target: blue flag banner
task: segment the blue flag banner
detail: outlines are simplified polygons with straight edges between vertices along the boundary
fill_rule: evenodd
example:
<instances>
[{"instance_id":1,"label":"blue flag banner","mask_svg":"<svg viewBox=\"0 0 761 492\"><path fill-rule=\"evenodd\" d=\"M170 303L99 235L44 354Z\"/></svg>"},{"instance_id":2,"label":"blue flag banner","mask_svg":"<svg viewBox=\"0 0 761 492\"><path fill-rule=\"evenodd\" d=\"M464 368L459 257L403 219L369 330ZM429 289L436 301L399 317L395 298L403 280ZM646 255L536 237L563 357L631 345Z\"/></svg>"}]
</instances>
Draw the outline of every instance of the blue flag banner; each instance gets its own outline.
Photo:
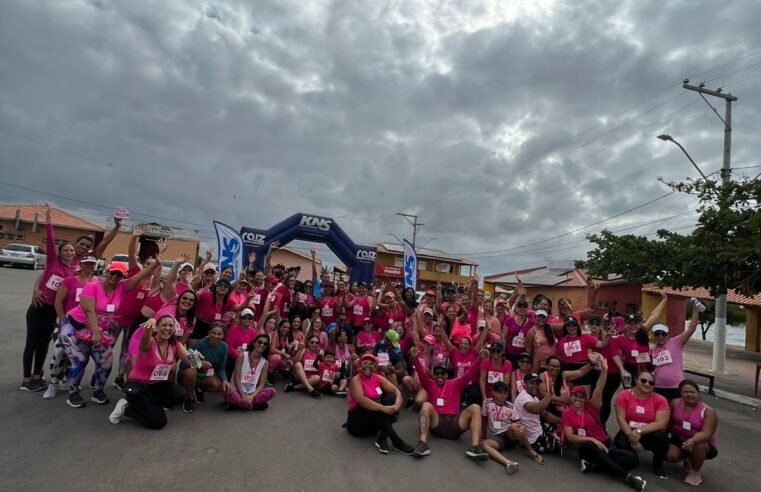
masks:
<instances>
[{"instance_id":1,"label":"blue flag banner","mask_svg":"<svg viewBox=\"0 0 761 492\"><path fill-rule=\"evenodd\" d=\"M243 259L242 260L243 248L243 244L240 235L236 230L225 224L217 221L213 221L216 232L218 244L218 265L219 271L228 266L232 266L233 270L233 274L232 281L237 280L242 269Z\"/></svg>"},{"instance_id":2,"label":"blue flag banner","mask_svg":"<svg viewBox=\"0 0 761 492\"><path fill-rule=\"evenodd\" d=\"M417 260L416 253L411 243L405 239L403 242L404 254L404 282L405 288L411 287L414 289L416 288L417 268Z\"/></svg>"}]
</instances>

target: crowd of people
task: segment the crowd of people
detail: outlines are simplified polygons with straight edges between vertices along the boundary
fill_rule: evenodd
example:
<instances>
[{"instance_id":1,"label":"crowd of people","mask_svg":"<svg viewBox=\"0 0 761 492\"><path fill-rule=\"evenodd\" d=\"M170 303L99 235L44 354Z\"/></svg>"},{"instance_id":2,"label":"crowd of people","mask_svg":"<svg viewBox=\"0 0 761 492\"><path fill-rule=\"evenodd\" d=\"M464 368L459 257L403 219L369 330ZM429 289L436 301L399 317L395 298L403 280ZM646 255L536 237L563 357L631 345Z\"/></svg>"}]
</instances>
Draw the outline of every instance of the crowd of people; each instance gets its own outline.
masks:
<instances>
[{"instance_id":1,"label":"crowd of people","mask_svg":"<svg viewBox=\"0 0 761 492\"><path fill-rule=\"evenodd\" d=\"M208 253L197 269L186 256L178 256L166 276L160 271L167 245L159 240L157 256L140 263L135 250L140 231L133 232L127 265L111 262L103 278L93 276L97 259L118 230L120 220L96 248L88 236L56 247L47 210L47 266L35 283L28 313L21 389L52 399L63 390L69 407L83 407L82 379L90 358L95 363L90 401L101 406L111 403L105 387L117 357L115 387L122 393L108 419L116 425L126 417L154 430L167 425L166 409L177 407L190 414L211 393L219 393L227 408L263 412L276 395L275 380L285 382L284 392L303 392L316 399L328 394L348 401L345 429L351 436L373 436L376 449L386 455L391 450L421 458L432 454L432 438L457 439L469 431L465 456L478 461L494 460L514 475L520 466L503 453L519 447L536 465L544 465L544 455L577 447L581 473L603 472L641 491L647 482L635 473L643 450L652 453L652 471L665 480L664 462L682 462L687 484L700 485L703 462L716 457L717 414L701 400L697 385L683 377L682 348L696 329L701 304L694 302L689 327L658 324L667 300L666 295L645 321L636 313L599 315L593 309L575 310L568 299L553 300L540 294L529 300L521 284L508 296L486 299L475 276L468 285L429 290L418 300L415 290L386 282L349 284L330 275L318 275L313 255L312 280L298 281L299 270L269 264L275 243L265 258L263 271L254 271L254 254L238 279L230 266L219 270ZM401 411L417 412L418 435L411 445L393 427ZM55 342L47 380L42 376L51 339ZM606 429L612 412L619 430L612 438Z\"/></svg>"}]
</instances>

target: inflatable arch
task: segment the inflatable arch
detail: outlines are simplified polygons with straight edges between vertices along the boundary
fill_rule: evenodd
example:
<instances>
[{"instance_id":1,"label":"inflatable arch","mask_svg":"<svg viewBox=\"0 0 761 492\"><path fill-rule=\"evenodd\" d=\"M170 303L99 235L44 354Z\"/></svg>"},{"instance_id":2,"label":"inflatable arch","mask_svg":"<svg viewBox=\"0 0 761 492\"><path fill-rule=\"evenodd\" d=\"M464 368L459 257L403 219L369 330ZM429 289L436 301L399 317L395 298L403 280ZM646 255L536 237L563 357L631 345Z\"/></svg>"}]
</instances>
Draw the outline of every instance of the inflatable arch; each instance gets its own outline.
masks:
<instances>
[{"instance_id":1,"label":"inflatable arch","mask_svg":"<svg viewBox=\"0 0 761 492\"><path fill-rule=\"evenodd\" d=\"M375 274L376 247L372 246L355 244L332 218L318 216L309 214L298 213L291 216L267 230L242 227L240 233L244 246L244 262L250 253L255 252L257 256L255 267L258 271L263 268L265 257L271 243L278 240L281 247L295 240L300 240L323 243L349 268L349 274L351 281L371 283Z\"/></svg>"}]
</instances>

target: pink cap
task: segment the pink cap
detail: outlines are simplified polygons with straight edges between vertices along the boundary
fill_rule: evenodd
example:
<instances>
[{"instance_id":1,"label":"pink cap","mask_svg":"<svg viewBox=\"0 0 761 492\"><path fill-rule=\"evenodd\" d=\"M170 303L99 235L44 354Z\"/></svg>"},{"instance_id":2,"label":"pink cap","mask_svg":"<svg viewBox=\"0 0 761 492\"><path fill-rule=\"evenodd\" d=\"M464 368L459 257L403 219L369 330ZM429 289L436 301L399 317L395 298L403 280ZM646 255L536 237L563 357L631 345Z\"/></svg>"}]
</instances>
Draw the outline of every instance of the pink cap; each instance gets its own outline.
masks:
<instances>
[{"instance_id":1,"label":"pink cap","mask_svg":"<svg viewBox=\"0 0 761 492\"><path fill-rule=\"evenodd\" d=\"M423 343L433 346L436 342L435 343L435 338L431 335L427 335L422 339Z\"/></svg>"}]
</instances>

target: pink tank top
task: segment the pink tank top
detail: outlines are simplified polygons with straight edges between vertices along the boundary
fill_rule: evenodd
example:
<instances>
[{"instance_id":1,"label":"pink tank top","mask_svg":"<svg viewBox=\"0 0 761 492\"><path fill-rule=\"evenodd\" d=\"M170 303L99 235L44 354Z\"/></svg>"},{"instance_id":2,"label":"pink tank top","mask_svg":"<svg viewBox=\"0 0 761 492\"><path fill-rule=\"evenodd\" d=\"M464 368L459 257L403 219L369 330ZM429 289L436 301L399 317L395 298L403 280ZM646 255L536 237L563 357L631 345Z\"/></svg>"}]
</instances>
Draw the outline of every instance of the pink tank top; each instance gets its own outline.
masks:
<instances>
[{"instance_id":1,"label":"pink tank top","mask_svg":"<svg viewBox=\"0 0 761 492\"><path fill-rule=\"evenodd\" d=\"M705 418L705 412L708 407L704 402L698 402L695 408L688 414L685 411L683 400L679 397L672 406L671 427L671 434L683 441L689 439L702 430L702 428ZM710 445L716 448L715 433L708 441Z\"/></svg>"},{"instance_id":2,"label":"pink tank top","mask_svg":"<svg viewBox=\"0 0 761 492\"><path fill-rule=\"evenodd\" d=\"M380 376L374 373L367 379L364 375L359 374L354 377L359 379L362 389L363 396L374 401L379 401L382 395L382 390L380 382ZM348 410L352 411L358 406L352 395L349 391L348 404Z\"/></svg>"},{"instance_id":3,"label":"pink tank top","mask_svg":"<svg viewBox=\"0 0 761 492\"><path fill-rule=\"evenodd\" d=\"M135 358L135 363L129 374L129 379L139 382L149 384L153 384L168 380L169 373L176 360L176 351L179 344L172 344L168 345L163 354L160 354L158 345L152 336L148 350L145 352L138 352Z\"/></svg>"},{"instance_id":4,"label":"pink tank top","mask_svg":"<svg viewBox=\"0 0 761 492\"><path fill-rule=\"evenodd\" d=\"M320 353L306 351L303 355L301 360L304 370L307 375L312 375L318 373L318 365L316 360Z\"/></svg>"}]
</instances>

